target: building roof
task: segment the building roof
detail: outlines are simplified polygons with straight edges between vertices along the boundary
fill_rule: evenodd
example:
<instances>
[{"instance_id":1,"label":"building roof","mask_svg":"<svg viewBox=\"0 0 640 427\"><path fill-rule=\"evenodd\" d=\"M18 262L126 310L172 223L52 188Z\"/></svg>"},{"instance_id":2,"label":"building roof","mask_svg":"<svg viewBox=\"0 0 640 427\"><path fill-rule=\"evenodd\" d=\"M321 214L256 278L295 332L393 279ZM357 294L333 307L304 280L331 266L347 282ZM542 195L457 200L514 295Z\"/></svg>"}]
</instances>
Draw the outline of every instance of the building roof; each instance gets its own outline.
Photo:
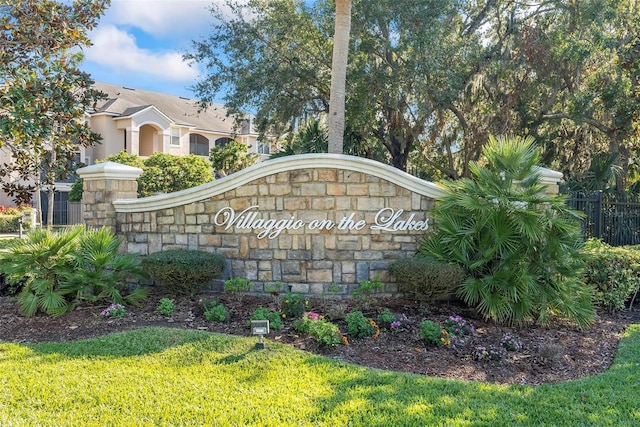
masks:
<instances>
[{"instance_id":1,"label":"building roof","mask_svg":"<svg viewBox=\"0 0 640 427\"><path fill-rule=\"evenodd\" d=\"M234 133L234 121L232 117L226 117L226 110L222 104L213 104L205 110L200 110L196 99L127 87L111 84L96 82L94 88L108 94L108 99L98 104L96 110L93 114L107 114L117 117L127 117L152 106L160 111L177 125L194 128L203 131L229 133ZM236 131L241 133L241 128Z\"/></svg>"}]
</instances>

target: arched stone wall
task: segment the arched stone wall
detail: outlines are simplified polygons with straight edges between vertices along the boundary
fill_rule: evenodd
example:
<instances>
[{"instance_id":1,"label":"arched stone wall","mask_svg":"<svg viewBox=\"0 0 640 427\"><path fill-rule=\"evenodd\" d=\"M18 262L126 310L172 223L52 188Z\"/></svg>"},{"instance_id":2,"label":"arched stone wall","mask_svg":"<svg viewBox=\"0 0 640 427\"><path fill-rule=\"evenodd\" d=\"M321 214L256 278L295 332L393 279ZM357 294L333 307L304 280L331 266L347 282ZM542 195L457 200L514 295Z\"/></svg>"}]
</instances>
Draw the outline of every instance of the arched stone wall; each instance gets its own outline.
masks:
<instances>
[{"instance_id":1,"label":"arched stone wall","mask_svg":"<svg viewBox=\"0 0 640 427\"><path fill-rule=\"evenodd\" d=\"M429 210L444 191L438 185L418 179L390 166L358 157L326 154L307 154L266 161L213 182L179 192L139 199L131 196L139 169L112 163L100 164L81 169L79 173L84 179L85 220L89 226L109 225L126 240L124 250L145 255L159 251L177 248L196 249L223 254L229 262L222 281L233 276L251 279L257 292L265 291L267 286L280 282L295 292L319 295L338 284L339 293L348 294L363 281L378 278L385 284L386 293L393 296L398 290L388 273L388 266L396 259L414 255L418 243L431 225ZM119 167L123 180L117 179Z\"/></svg>"}]
</instances>

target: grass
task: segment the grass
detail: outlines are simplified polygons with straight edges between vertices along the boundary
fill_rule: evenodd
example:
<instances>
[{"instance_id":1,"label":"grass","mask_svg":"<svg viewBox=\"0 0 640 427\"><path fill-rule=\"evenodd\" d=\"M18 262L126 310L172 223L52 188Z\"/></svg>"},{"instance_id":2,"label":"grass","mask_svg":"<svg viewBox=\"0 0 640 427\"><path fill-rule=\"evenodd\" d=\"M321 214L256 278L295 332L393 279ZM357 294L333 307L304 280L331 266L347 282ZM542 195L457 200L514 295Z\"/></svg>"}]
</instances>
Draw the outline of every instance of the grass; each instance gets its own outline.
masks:
<instances>
[{"instance_id":1,"label":"grass","mask_svg":"<svg viewBox=\"0 0 640 427\"><path fill-rule=\"evenodd\" d=\"M0 342L0 425L5 426L318 426L575 426L640 425L640 408L637 404L640 388L640 324L627 330L613 365L607 372L581 380L537 387L497 385L455 381L362 368L297 350L290 346L267 341L267 350L254 350L256 339L166 328L148 328L70 343L19 344Z\"/></svg>"}]
</instances>

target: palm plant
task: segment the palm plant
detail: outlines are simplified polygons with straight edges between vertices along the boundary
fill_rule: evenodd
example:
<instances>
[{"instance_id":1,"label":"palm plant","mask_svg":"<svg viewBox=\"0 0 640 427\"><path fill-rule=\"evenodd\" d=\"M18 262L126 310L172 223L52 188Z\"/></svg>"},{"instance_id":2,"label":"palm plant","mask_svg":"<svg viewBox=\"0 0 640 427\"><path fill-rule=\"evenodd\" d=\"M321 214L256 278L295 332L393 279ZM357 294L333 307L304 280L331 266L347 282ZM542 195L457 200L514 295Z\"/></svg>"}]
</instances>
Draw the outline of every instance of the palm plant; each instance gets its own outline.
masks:
<instances>
[{"instance_id":1,"label":"palm plant","mask_svg":"<svg viewBox=\"0 0 640 427\"><path fill-rule=\"evenodd\" d=\"M139 279L143 277L141 265L137 255L127 253L119 254L118 249L123 240L114 236L108 228L88 230L80 236L75 254L75 263L77 267L69 277L68 288L76 290L76 301L95 301L106 300L118 304L124 303L137 304L146 298L147 294L144 288L136 287L129 293L129 281Z\"/></svg>"},{"instance_id":2,"label":"palm plant","mask_svg":"<svg viewBox=\"0 0 640 427\"><path fill-rule=\"evenodd\" d=\"M291 142L283 147L280 151L272 154L270 158L275 158L299 154L312 153L326 153L328 149L328 136L326 127L322 125L320 121L316 119L311 119L295 136Z\"/></svg>"},{"instance_id":3,"label":"palm plant","mask_svg":"<svg viewBox=\"0 0 640 427\"><path fill-rule=\"evenodd\" d=\"M105 300L114 303L136 303L147 297L145 292L141 287L129 292L127 280L139 278L141 274L140 263L134 255L116 253L121 241L112 235L107 228L85 231L84 226L77 226L60 233L56 233L48 230L35 230L29 233L25 239L19 239L0 255L0 268L12 281L23 281L24 285L18 296L18 300L23 314L29 317L40 311L53 316L60 316L83 302Z\"/></svg>"},{"instance_id":4,"label":"palm plant","mask_svg":"<svg viewBox=\"0 0 640 427\"><path fill-rule=\"evenodd\" d=\"M447 193L433 211L436 231L421 243L419 252L431 255L444 261L455 261L467 269L468 277L458 289L459 296L468 304L475 307L485 318L500 322L519 324L536 321L542 324L547 323L551 314L558 314L575 320L582 328L592 323L595 313L591 299L591 290L580 282L582 239L579 226L580 213L572 210L564 203L564 197L546 194L546 185L540 183L537 165L540 153L534 146L533 138L492 138L482 151L487 164L475 162L470 165L471 178L446 183Z\"/></svg>"},{"instance_id":5,"label":"palm plant","mask_svg":"<svg viewBox=\"0 0 640 427\"><path fill-rule=\"evenodd\" d=\"M24 286L18 296L18 300L23 314L30 317L40 310L52 316L59 316L70 310L70 301L74 290L64 286L65 279L74 269L74 253L78 237L82 231L83 227L76 227L63 234L54 233L48 230L35 230L29 233L25 239L16 240L2 256L2 270L12 280L24 280Z\"/></svg>"}]
</instances>

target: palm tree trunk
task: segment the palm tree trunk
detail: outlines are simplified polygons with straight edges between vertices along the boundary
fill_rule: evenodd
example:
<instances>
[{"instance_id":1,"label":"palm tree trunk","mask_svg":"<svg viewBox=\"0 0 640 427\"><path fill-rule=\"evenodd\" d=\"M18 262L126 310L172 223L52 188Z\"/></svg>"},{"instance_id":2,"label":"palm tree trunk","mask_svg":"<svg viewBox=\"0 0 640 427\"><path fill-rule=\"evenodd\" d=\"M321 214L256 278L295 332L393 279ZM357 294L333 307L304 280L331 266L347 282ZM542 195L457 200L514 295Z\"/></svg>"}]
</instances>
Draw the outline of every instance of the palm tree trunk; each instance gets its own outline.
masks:
<instances>
[{"instance_id":1,"label":"palm tree trunk","mask_svg":"<svg viewBox=\"0 0 640 427\"><path fill-rule=\"evenodd\" d=\"M329 113L328 122L328 137L329 141L328 152L333 153L342 154L344 142L345 116L346 68L347 70L349 44L351 21L351 0L336 0L336 8L335 27L332 64Z\"/></svg>"}]
</instances>

